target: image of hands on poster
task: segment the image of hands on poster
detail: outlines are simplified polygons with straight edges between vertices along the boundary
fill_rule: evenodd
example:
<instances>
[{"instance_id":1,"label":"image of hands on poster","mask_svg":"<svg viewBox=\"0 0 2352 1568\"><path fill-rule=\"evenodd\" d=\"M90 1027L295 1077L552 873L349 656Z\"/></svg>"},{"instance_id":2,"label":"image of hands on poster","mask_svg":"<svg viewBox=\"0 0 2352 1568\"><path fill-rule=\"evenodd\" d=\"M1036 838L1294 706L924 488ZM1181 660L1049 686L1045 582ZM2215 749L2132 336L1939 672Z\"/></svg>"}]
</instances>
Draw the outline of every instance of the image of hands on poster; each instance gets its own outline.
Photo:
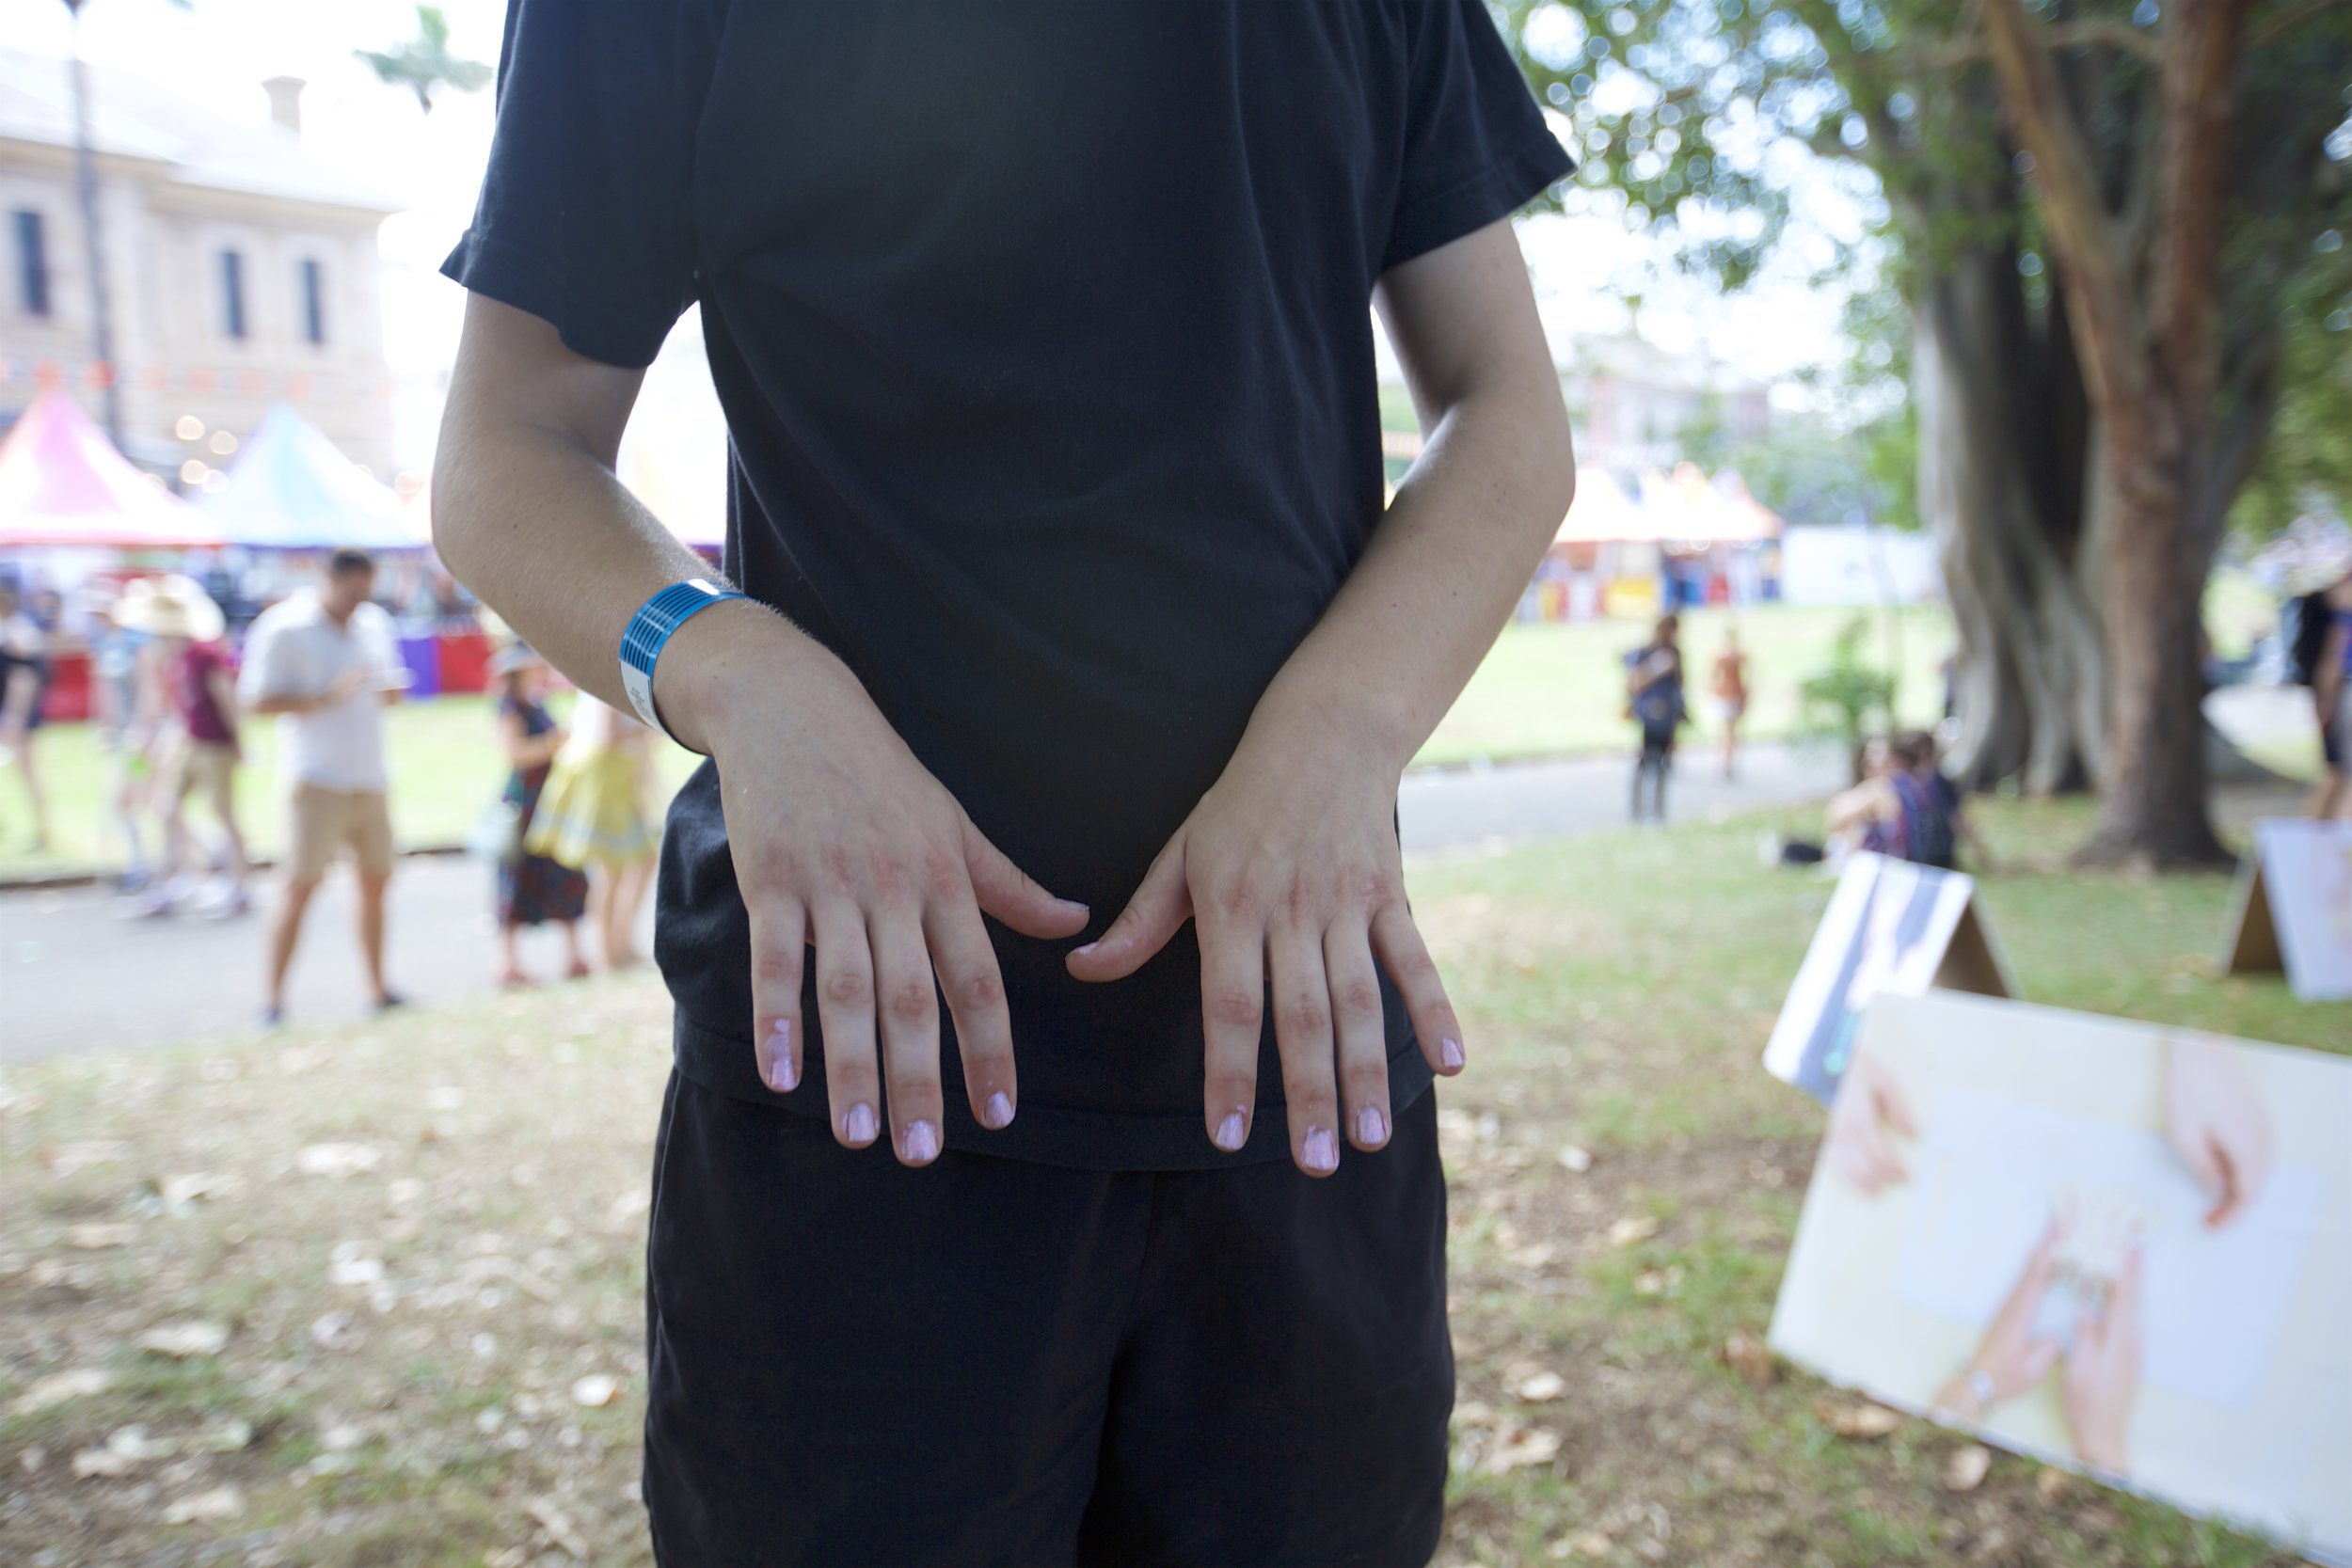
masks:
<instances>
[{"instance_id":1,"label":"image of hands on poster","mask_svg":"<svg viewBox=\"0 0 2352 1568\"><path fill-rule=\"evenodd\" d=\"M2352 1060L2017 1004L1942 993L1874 999L1857 1033L1773 1316L1774 1348L1833 1380L2195 1511L2238 1520L2332 1562L2352 1562Z\"/></svg>"},{"instance_id":2,"label":"image of hands on poster","mask_svg":"<svg viewBox=\"0 0 2352 1568\"><path fill-rule=\"evenodd\" d=\"M1974 895L1972 879L1871 853L1860 853L1849 859L1795 979L1764 1054L1766 1069L1828 1105L1847 1067L1863 1010L1880 992L1915 996L1935 984Z\"/></svg>"}]
</instances>

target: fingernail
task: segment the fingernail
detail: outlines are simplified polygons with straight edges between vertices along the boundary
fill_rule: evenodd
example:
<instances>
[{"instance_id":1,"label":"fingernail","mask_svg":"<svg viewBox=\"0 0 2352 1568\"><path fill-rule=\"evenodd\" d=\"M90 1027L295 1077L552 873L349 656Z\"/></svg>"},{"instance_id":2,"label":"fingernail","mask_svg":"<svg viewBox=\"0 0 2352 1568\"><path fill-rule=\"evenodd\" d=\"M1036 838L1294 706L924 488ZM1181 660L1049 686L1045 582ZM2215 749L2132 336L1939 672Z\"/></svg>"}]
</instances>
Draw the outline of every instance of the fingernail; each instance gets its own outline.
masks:
<instances>
[{"instance_id":1,"label":"fingernail","mask_svg":"<svg viewBox=\"0 0 2352 1568\"><path fill-rule=\"evenodd\" d=\"M1440 1052L1441 1061L1448 1069L1459 1069L1464 1066L1465 1060L1464 1049L1459 1041L1450 1037L1442 1037L1440 1042Z\"/></svg>"},{"instance_id":2,"label":"fingernail","mask_svg":"<svg viewBox=\"0 0 2352 1568\"><path fill-rule=\"evenodd\" d=\"M1000 1130L1009 1125L1013 1118L1013 1107L1008 1096L1001 1091L990 1095L985 1106L984 1124L992 1130Z\"/></svg>"},{"instance_id":3,"label":"fingernail","mask_svg":"<svg viewBox=\"0 0 2352 1568\"><path fill-rule=\"evenodd\" d=\"M937 1127L929 1120L918 1119L908 1124L902 1135L904 1158L911 1163L926 1164L937 1158L939 1151L939 1136Z\"/></svg>"},{"instance_id":4,"label":"fingernail","mask_svg":"<svg viewBox=\"0 0 2352 1568\"><path fill-rule=\"evenodd\" d=\"M861 1146L870 1143L877 1136L878 1127L875 1111L871 1105L862 1101L852 1105L843 1118L844 1136L852 1144Z\"/></svg>"},{"instance_id":5,"label":"fingernail","mask_svg":"<svg viewBox=\"0 0 2352 1568\"><path fill-rule=\"evenodd\" d=\"M1213 1140L1219 1148L1229 1152L1240 1150L1246 1141L1246 1119L1243 1111L1236 1110L1230 1113L1218 1125Z\"/></svg>"},{"instance_id":6,"label":"fingernail","mask_svg":"<svg viewBox=\"0 0 2352 1568\"><path fill-rule=\"evenodd\" d=\"M1338 1157L1335 1138L1328 1129L1318 1127L1310 1130L1303 1142L1302 1162L1308 1169L1318 1172L1328 1172L1337 1168Z\"/></svg>"},{"instance_id":7,"label":"fingernail","mask_svg":"<svg viewBox=\"0 0 2352 1568\"><path fill-rule=\"evenodd\" d=\"M1073 950L1073 956L1085 956L1093 952L1100 944L1099 940L1095 942L1090 942Z\"/></svg>"},{"instance_id":8,"label":"fingernail","mask_svg":"<svg viewBox=\"0 0 2352 1568\"><path fill-rule=\"evenodd\" d=\"M1358 1117L1358 1141L1363 1146L1375 1148L1385 1144L1389 1134L1389 1122L1379 1107L1367 1105L1360 1110Z\"/></svg>"}]
</instances>

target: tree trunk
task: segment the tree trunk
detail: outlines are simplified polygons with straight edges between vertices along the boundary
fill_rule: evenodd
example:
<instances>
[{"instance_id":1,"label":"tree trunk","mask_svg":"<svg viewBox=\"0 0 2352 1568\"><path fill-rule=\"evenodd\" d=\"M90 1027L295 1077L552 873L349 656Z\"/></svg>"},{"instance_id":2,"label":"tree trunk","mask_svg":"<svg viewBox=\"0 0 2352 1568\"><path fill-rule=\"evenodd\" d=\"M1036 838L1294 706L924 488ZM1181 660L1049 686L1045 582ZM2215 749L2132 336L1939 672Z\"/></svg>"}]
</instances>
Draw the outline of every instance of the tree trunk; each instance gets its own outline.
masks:
<instances>
[{"instance_id":1,"label":"tree trunk","mask_svg":"<svg viewBox=\"0 0 2352 1568\"><path fill-rule=\"evenodd\" d=\"M2107 422L2102 463L2104 486L2109 494L2115 546L2105 552L2108 656L2113 669L2111 757L2093 833L2077 857L2086 862L2168 869L2219 864L2231 861L2210 824L2202 715L2201 604L2206 560L2196 537L2190 461L2178 420L2159 398L2154 408L2118 411Z\"/></svg>"},{"instance_id":2,"label":"tree trunk","mask_svg":"<svg viewBox=\"0 0 2352 1568\"><path fill-rule=\"evenodd\" d=\"M1958 781L1977 789L2011 778L2037 796L2079 790L2094 780L2104 752L2106 668L2099 619L2065 550L2082 500L2071 462L2035 444L2051 421L2037 410L2038 389L2051 384L2026 329L2011 255L1992 249L1957 258L1942 276L1922 280L1914 319L1914 395L1920 430L1920 508L1941 546L1947 589L1959 629L1956 678L1960 732L1948 762Z\"/></svg>"}]
</instances>

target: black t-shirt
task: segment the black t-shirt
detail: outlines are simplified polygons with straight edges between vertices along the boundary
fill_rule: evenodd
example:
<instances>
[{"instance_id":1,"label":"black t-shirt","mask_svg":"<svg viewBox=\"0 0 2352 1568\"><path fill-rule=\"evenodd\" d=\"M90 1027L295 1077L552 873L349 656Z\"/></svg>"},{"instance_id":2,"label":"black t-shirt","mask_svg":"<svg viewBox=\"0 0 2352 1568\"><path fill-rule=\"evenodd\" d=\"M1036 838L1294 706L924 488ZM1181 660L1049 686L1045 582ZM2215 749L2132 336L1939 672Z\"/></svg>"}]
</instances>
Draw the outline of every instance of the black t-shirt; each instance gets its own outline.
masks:
<instances>
[{"instance_id":1,"label":"black t-shirt","mask_svg":"<svg viewBox=\"0 0 2352 1568\"><path fill-rule=\"evenodd\" d=\"M993 841L1052 892L1090 904L1098 936L1229 758L1263 689L1335 595L1382 515L1383 480L1369 294L1381 272L1508 214L1569 170L1479 0L923 0L806 6L753 0L511 0L495 142L475 223L444 268L459 283L550 321L576 353L623 366L645 365L685 307L699 300L709 363L732 435L727 566L735 580L842 657L900 735ZM1288 1154L1271 1028L1251 1144L1222 1156L1202 1131L1199 956L1189 930L1128 981L1089 986L1066 974L1067 948L992 927L1008 993L1023 1095L1013 1128L981 1132L966 1110L951 1033L942 1041L949 1146L1101 1168L1187 1168ZM714 768L703 767L673 805L660 874L657 953L676 1002L678 1069L713 1089L824 1114L822 1072L774 1097L755 1073L746 920L728 855ZM1393 1100L1406 1104L1429 1080L1393 988L1387 988ZM803 1020L811 1066L821 1060L812 982Z\"/></svg>"}]
</instances>

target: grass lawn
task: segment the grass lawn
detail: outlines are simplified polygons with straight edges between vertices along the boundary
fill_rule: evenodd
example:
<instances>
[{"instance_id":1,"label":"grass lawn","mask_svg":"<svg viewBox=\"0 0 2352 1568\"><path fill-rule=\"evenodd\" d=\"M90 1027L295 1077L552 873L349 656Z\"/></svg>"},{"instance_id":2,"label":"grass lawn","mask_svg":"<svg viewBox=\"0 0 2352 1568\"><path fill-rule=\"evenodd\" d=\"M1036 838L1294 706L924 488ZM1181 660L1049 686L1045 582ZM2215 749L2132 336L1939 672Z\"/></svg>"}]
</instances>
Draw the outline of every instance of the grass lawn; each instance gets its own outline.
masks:
<instances>
[{"instance_id":1,"label":"grass lawn","mask_svg":"<svg viewBox=\"0 0 2352 1568\"><path fill-rule=\"evenodd\" d=\"M0 1550L8 1563L518 1564L557 1547L603 1565L649 1560L633 1493L643 1385L640 1293L646 1164L666 1060L666 1006L651 980L625 978L239 1046L50 1063L0 1075ZM1472 1069L1440 1108L1452 1196L1454 1317L1460 1370L1454 1472L1443 1564L1664 1563L1786 1568L1985 1563L2058 1568L2285 1568L2290 1555L2005 1455L1973 1491L1944 1491L1936 1477L1960 1437L1909 1419L1875 1442L1837 1438L1820 1415L1824 1386L1788 1369L1759 1387L1723 1364L1727 1338L1765 1328L1822 1119L1810 1101L1762 1074L1756 1058L1827 890L1820 880L1757 866L1757 817L1415 864L1415 903L1468 1022ZM2087 808L1986 801L1980 822L2006 865L1984 897L2032 998L2321 1048L2352 1045L2352 1006L2298 1006L2277 980L2217 980L2209 970L2228 895L2221 878L2125 880L2062 869ZM174 1323L225 1332L160 1354L138 1340ZM1571 1143L1592 1155L1581 1174L1557 1157Z\"/></svg>"},{"instance_id":2,"label":"grass lawn","mask_svg":"<svg viewBox=\"0 0 2352 1568\"><path fill-rule=\"evenodd\" d=\"M1624 654L1646 641L1647 626L1628 620L1514 626L1506 629L1417 760L1429 765L1625 748L1633 730L1623 717ZM1799 683L1824 664L1836 633L1860 611L1838 608L1766 606L1734 611L1708 610L1683 612L1683 643L1692 710L1706 737L1706 678L1726 622L1735 620L1750 659L1752 700L1744 734L1758 739L1788 735L1797 717ZM1900 643L1898 705L1905 722L1925 725L1941 717L1943 694L1937 664L1954 644L1950 614L1938 605L1876 615L1868 657L1882 666L1896 663L1888 634L1898 626Z\"/></svg>"}]
</instances>

